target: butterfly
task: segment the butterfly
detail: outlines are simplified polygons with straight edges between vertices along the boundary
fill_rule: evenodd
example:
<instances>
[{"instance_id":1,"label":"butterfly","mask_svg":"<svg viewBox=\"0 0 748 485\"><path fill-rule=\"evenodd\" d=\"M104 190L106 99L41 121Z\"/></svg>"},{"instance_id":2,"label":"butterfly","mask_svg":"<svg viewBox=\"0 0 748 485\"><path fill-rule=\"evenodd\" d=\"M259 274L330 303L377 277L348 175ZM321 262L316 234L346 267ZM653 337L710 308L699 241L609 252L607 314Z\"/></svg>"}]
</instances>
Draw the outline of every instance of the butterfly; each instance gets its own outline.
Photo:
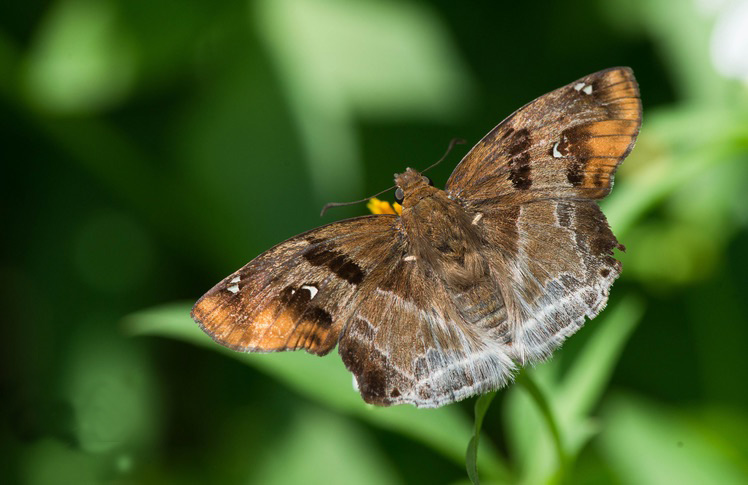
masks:
<instances>
[{"instance_id":1,"label":"butterfly","mask_svg":"<svg viewBox=\"0 0 748 485\"><path fill-rule=\"evenodd\" d=\"M238 351L269 352L300 349L323 356L336 347L365 402L383 406L406 403L421 407L437 407L505 386L520 365L548 358L553 350L605 307L611 285L622 271L613 249L623 250L596 201L610 194L616 169L633 148L642 120L638 86L630 68L618 67L594 73L542 96L514 112L477 143L454 169L443 191L431 185L429 179L411 168L395 176L395 198L402 206L402 214L370 215L336 222L308 231L273 247L218 283L195 304L191 316L217 343Z\"/></svg>"}]
</instances>

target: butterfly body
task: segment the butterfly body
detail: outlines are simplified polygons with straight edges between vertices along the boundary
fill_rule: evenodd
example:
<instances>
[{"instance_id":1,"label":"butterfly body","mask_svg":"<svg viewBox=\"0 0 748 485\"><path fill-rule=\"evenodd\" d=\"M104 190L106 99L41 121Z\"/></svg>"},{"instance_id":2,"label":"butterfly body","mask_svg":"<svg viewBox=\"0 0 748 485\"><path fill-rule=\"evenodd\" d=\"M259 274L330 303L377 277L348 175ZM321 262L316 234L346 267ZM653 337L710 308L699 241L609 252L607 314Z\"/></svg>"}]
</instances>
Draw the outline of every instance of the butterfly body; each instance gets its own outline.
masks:
<instances>
[{"instance_id":1,"label":"butterfly body","mask_svg":"<svg viewBox=\"0 0 748 485\"><path fill-rule=\"evenodd\" d=\"M487 275L488 268L480 251L483 244L478 227L471 222L474 218L457 202L449 198L445 192L429 185L426 178L412 168L404 173L396 176L395 181L404 193L400 223L410 259L414 264L429 274L439 275L447 285L457 288L468 286Z\"/></svg>"},{"instance_id":2,"label":"butterfly body","mask_svg":"<svg viewBox=\"0 0 748 485\"><path fill-rule=\"evenodd\" d=\"M407 403L431 408L504 386L519 365L547 358L564 340L605 307L610 287L622 269L612 250L621 249L596 201L609 193L616 168L631 149L639 129L641 109L636 82L628 68L615 68L595 73L545 95L514 113L490 132L464 157L442 190L432 186L428 179L412 168L396 176L396 198L402 199L402 214L367 216L333 223L295 237L267 251L216 285L193 308L192 316L215 341L237 350L259 352L302 349L322 356L336 346L347 368L352 372L365 401L380 405Z\"/></svg>"}]
</instances>

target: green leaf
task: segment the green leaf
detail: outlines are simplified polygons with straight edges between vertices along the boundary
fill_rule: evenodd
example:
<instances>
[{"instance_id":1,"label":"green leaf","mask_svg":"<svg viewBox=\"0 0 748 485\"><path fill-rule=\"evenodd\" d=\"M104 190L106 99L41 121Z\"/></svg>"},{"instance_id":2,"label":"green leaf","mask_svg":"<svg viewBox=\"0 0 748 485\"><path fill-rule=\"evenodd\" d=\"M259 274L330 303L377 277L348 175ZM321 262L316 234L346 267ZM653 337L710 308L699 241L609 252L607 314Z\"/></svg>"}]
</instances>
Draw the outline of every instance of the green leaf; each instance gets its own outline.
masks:
<instances>
[{"instance_id":1,"label":"green leaf","mask_svg":"<svg viewBox=\"0 0 748 485\"><path fill-rule=\"evenodd\" d=\"M553 411L546 395L536 383L529 372L523 372L517 378L517 383L525 389L533 400L544 419L548 430L550 431L556 451L559 465L556 476L563 477L567 474L569 460L556 416Z\"/></svg>"},{"instance_id":2,"label":"green leaf","mask_svg":"<svg viewBox=\"0 0 748 485\"><path fill-rule=\"evenodd\" d=\"M479 479L477 467L479 437L483 421L485 414L489 408L492 401L496 395L496 392L491 392L480 396L476 401L475 408L474 432L469 442L466 455L466 465L468 476L473 484L479 484Z\"/></svg>"},{"instance_id":3,"label":"green leaf","mask_svg":"<svg viewBox=\"0 0 748 485\"><path fill-rule=\"evenodd\" d=\"M123 342L119 335L113 334L105 319L73 332L66 347L67 356L65 364L60 368L59 387L64 400L70 403L74 420L70 432L74 434L77 445L87 453L104 455L116 451L124 452L148 446L152 443L155 437L153 431L158 420L158 392L153 379L153 370L142 347L132 340Z\"/></svg>"}]
</instances>

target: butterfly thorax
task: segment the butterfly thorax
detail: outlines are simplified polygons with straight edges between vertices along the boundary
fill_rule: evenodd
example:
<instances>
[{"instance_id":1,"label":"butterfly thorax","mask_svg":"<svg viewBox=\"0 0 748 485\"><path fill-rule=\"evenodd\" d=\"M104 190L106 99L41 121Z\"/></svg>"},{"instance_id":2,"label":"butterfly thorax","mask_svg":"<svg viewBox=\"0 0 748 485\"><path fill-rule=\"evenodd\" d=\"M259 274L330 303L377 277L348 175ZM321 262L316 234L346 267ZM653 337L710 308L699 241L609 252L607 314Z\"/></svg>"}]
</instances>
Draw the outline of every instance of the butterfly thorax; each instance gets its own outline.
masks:
<instances>
[{"instance_id":1,"label":"butterfly thorax","mask_svg":"<svg viewBox=\"0 0 748 485\"><path fill-rule=\"evenodd\" d=\"M430 185L429 179L416 170L408 167L405 172L395 175L395 185L404 192L405 196L401 204L404 208L407 206L415 206L422 199L432 196L435 189Z\"/></svg>"},{"instance_id":2,"label":"butterfly thorax","mask_svg":"<svg viewBox=\"0 0 748 485\"><path fill-rule=\"evenodd\" d=\"M427 273L440 275L448 286L456 289L469 287L484 279L488 273L488 266L481 254L482 239L477 226L472 223L474 219L459 203L449 198L444 191L429 185L428 179L413 169L408 169L405 173L398 175L395 180L404 193L401 222L407 243L409 257Z\"/></svg>"}]
</instances>

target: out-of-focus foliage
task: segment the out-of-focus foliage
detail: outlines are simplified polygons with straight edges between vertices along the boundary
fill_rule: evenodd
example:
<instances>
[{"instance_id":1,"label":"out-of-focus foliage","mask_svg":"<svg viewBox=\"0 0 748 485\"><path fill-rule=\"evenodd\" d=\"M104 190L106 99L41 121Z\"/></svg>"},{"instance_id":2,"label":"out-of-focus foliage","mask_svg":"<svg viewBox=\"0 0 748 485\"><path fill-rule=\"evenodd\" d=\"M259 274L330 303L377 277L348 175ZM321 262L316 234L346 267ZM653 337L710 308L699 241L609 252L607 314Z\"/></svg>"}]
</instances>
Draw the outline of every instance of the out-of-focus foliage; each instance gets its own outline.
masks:
<instances>
[{"instance_id":1,"label":"out-of-focus foliage","mask_svg":"<svg viewBox=\"0 0 748 485\"><path fill-rule=\"evenodd\" d=\"M466 483L466 464L485 483L745 483L748 479L748 271L748 4L747 0L626 0L473 4L447 1L323 0L57 0L50 2L4 2L0 7L0 141L2 145L4 329L2 360L1 483ZM316 215L324 202L361 198L391 185L391 173L431 165L454 136L476 141L517 106L581 76L616 64L634 67L646 112L637 147L620 169L612 195L602 204L615 233L626 246L623 277L613 288L609 309L573 337L549 362L524 370L517 384L498 392L483 416L477 459L465 453L475 429L472 400L435 410L370 407L362 402L337 355L318 358L302 353L246 356L220 348L189 320L189 305L215 282L275 243L325 222L366 212L364 205L331 210L322 221ZM464 149L460 147L430 175L441 187Z\"/></svg>"}]
</instances>

